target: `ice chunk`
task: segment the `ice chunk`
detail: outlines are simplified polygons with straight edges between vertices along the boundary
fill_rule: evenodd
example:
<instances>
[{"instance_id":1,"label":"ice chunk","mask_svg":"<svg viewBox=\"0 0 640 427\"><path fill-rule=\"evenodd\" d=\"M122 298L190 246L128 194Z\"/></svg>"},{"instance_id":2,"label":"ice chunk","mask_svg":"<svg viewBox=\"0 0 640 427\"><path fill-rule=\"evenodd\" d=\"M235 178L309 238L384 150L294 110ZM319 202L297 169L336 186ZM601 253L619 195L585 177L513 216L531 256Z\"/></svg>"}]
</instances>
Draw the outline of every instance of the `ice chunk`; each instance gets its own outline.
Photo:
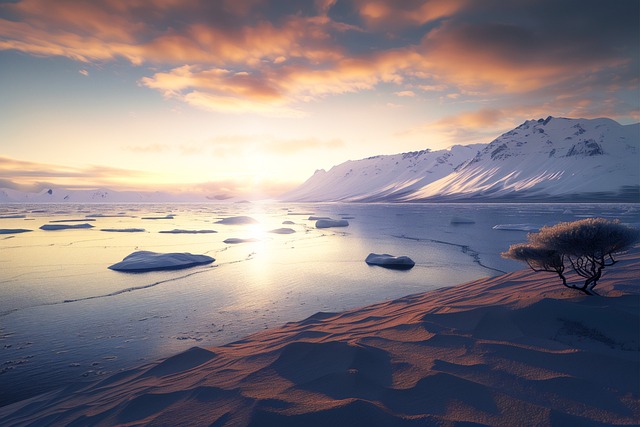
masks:
<instances>
[{"instance_id":1,"label":"ice chunk","mask_svg":"<svg viewBox=\"0 0 640 427\"><path fill-rule=\"evenodd\" d=\"M315 227L318 228L342 227L350 226L349 225L349 221L345 220L321 219L316 222Z\"/></svg>"},{"instance_id":2,"label":"ice chunk","mask_svg":"<svg viewBox=\"0 0 640 427\"><path fill-rule=\"evenodd\" d=\"M538 231L539 227L535 225L526 223L524 224L500 224L496 225L492 228L496 230L519 231Z\"/></svg>"},{"instance_id":3,"label":"ice chunk","mask_svg":"<svg viewBox=\"0 0 640 427\"><path fill-rule=\"evenodd\" d=\"M237 225L250 224L254 224L258 223L258 221L251 217L247 216L236 216L234 217L230 217L222 219L216 222L217 223L222 224Z\"/></svg>"},{"instance_id":4,"label":"ice chunk","mask_svg":"<svg viewBox=\"0 0 640 427\"><path fill-rule=\"evenodd\" d=\"M180 234L202 234L213 233L217 233L217 231L211 230L191 230L175 229L173 230L167 230L159 231L159 233Z\"/></svg>"},{"instance_id":5,"label":"ice chunk","mask_svg":"<svg viewBox=\"0 0 640 427\"><path fill-rule=\"evenodd\" d=\"M171 270L187 268L199 265L210 264L216 260L210 256L187 253L159 253L148 251L137 251L125 257L121 262L112 265L107 268L114 270L126 272L141 272L163 270Z\"/></svg>"},{"instance_id":6,"label":"ice chunk","mask_svg":"<svg viewBox=\"0 0 640 427\"><path fill-rule=\"evenodd\" d=\"M391 269L406 270L411 269L416 264L413 260L406 256L394 256L387 254L380 254L370 253L364 261L369 265L375 265Z\"/></svg>"},{"instance_id":7,"label":"ice chunk","mask_svg":"<svg viewBox=\"0 0 640 427\"><path fill-rule=\"evenodd\" d=\"M284 225L292 225L296 224L292 221L286 220L281 223Z\"/></svg>"},{"instance_id":8,"label":"ice chunk","mask_svg":"<svg viewBox=\"0 0 640 427\"><path fill-rule=\"evenodd\" d=\"M331 220L331 218L330 217L322 216L310 216L309 215L308 220L312 221L323 220Z\"/></svg>"},{"instance_id":9,"label":"ice chunk","mask_svg":"<svg viewBox=\"0 0 640 427\"><path fill-rule=\"evenodd\" d=\"M256 242L259 240L255 238L228 238L223 241L223 242L229 244L236 244L252 242Z\"/></svg>"},{"instance_id":10,"label":"ice chunk","mask_svg":"<svg viewBox=\"0 0 640 427\"><path fill-rule=\"evenodd\" d=\"M140 219L147 220L157 220L170 219L174 219L174 215L165 215L167 216L153 217L143 217Z\"/></svg>"},{"instance_id":11,"label":"ice chunk","mask_svg":"<svg viewBox=\"0 0 640 427\"><path fill-rule=\"evenodd\" d=\"M99 231L108 232L145 232L145 229L141 228L124 228L118 229L110 228L108 229L102 229Z\"/></svg>"},{"instance_id":12,"label":"ice chunk","mask_svg":"<svg viewBox=\"0 0 640 427\"><path fill-rule=\"evenodd\" d=\"M94 219L85 218L81 219L67 219L55 220L51 220L50 223L59 223L78 222L92 222L96 220Z\"/></svg>"},{"instance_id":13,"label":"ice chunk","mask_svg":"<svg viewBox=\"0 0 640 427\"><path fill-rule=\"evenodd\" d=\"M70 224L72 225L64 224L46 224L40 227L41 230L52 231L70 229L84 229L93 228L94 226L90 224L86 223L82 223L84 224Z\"/></svg>"},{"instance_id":14,"label":"ice chunk","mask_svg":"<svg viewBox=\"0 0 640 427\"><path fill-rule=\"evenodd\" d=\"M0 235L5 234L15 234L27 232L33 231L29 229L0 229Z\"/></svg>"},{"instance_id":15,"label":"ice chunk","mask_svg":"<svg viewBox=\"0 0 640 427\"><path fill-rule=\"evenodd\" d=\"M450 223L451 224L474 224L475 222L475 220L468 218L455 216L451 218Z\"/></svg>"},{"instance_id":16,"label":"ice chunk","mask_svg":"<svg viewBox=\"0 0 640 427\"><path fill-rule=\"evenodd\" d=\"M290 228L280 228L272 230L268 231L271 233L280 234L290 234L295 233L295 230L294 230Z\"/></svg>"}]
</instances>

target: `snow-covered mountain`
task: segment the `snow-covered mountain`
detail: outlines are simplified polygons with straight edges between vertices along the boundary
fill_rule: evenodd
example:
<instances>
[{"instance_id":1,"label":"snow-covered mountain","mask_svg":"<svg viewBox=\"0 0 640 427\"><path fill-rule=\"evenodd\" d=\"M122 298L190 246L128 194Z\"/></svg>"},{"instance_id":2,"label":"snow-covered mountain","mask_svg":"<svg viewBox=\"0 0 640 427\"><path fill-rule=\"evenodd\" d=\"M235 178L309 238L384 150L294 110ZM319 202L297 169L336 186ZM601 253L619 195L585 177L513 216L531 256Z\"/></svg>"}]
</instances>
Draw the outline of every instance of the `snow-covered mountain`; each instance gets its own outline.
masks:
<instances>
[{"instance_id":1,"label":"snow-covered mountain","mask_svg":"<svg viewBox=\"0 0 640 427\"><path fill-rule=\"evenodd\" d=\"M438 200L467 201L617 201L640 202L640 124L622 125L610 119L574 119L549 117L545 119L527 121L486 145L456 146L449 150L381 156L341 164L328 171L318 171L301 186L283 196L284 200L307 201L432 201Z\"/></svg>"},{"instance_id":2,"label":"snow-covered mountain","mask_svg":"<svg viewBox=\"0 0 640 427\"><path fill-rule=\"evenodd\" d=\"M285 200L306 201L374 201L393 200L403 197L407 197L434 182L450 175L458 165L473 158L484 145L476 145L462 146L458 145L446 150L433 151L427 150L391 155L382 155L355 161L349 161L333 167L329 171L319 170L301 186L281 197Z\"/></svg>"}]
</instances>

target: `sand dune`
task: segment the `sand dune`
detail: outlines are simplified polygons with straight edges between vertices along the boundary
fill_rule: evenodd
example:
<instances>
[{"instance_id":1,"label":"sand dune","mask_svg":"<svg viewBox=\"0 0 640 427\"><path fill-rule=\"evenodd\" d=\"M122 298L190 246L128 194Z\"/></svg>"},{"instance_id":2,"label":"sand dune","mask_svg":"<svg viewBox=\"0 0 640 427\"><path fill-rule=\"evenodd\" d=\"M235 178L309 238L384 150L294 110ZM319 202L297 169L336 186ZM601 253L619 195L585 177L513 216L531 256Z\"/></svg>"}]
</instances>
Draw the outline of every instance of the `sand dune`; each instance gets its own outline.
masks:
<instances>
[{"instance_id":1,"label":"sand dune","mask_svg":"<svg viewBox=\"0 0 640 427\"><path fill-rule=\"evenodd\" d=\"M195 348L155 364L117 374L100 382L63 389L0 408L3 425L99 425L328 426L509 425L585 425L636 424L640 418L640 254L636 251L605 272L600 289L604 297L589 297L561 287L554 275L522 271L420 294L341 313L319 313L304 320L259 333L229 345L209 349Z\"/></svg>"}]
</instances>

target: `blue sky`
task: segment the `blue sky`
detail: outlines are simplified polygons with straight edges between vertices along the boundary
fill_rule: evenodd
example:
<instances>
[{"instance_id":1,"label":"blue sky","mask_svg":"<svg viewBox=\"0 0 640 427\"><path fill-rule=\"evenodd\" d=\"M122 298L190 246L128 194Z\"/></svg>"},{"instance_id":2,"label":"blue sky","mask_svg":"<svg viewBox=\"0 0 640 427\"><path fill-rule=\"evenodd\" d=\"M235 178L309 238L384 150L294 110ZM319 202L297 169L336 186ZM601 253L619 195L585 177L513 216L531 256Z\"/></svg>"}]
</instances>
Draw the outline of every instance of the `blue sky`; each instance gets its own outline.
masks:
<instances>
[{"instance_id":1,"label":"blue sky","mask_svg":"<svg viewBox=\"0 0 640 427\"><path fill-rule=\"evenodd\" d=\"M101 0L20 0L0 3L0 179L0 186L33 190L53 185L77 188L152 189L271 197L300 183L319 168L328 168L345 160L428 148L441 149L456 144L486 143L525 120L549 115L586 118L609 117L626 124L639 121L639 3L635 1L473 1L459 0L295 1Z\"/></svg>"}]
</instances>

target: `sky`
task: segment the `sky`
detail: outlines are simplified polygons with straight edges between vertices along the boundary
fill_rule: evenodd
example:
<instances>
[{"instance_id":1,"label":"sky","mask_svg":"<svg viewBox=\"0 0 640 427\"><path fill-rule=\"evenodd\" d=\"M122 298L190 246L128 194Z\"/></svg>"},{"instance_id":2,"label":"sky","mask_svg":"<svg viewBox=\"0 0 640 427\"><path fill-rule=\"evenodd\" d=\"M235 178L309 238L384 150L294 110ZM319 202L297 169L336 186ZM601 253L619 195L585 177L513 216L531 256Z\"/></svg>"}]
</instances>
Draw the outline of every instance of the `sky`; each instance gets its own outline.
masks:
<instances>
[{"instance_id":1,"label":"sky","mask_svg":"<svg viewBox=\"0 0 640 427\"><path fill-rule=\"evenodd\" d=\"M215 196L274 197L302 183L318 169L365 157L426 149L439 150L458 144L487 143L526 120L554 116L577 118L609 117L625 125L640 121L640 3L636 0L522 0L507 2L500 0L216 0L0 0L0 187L34 191L49 187L186 192Z\"/></svg>"}]
</instances>

